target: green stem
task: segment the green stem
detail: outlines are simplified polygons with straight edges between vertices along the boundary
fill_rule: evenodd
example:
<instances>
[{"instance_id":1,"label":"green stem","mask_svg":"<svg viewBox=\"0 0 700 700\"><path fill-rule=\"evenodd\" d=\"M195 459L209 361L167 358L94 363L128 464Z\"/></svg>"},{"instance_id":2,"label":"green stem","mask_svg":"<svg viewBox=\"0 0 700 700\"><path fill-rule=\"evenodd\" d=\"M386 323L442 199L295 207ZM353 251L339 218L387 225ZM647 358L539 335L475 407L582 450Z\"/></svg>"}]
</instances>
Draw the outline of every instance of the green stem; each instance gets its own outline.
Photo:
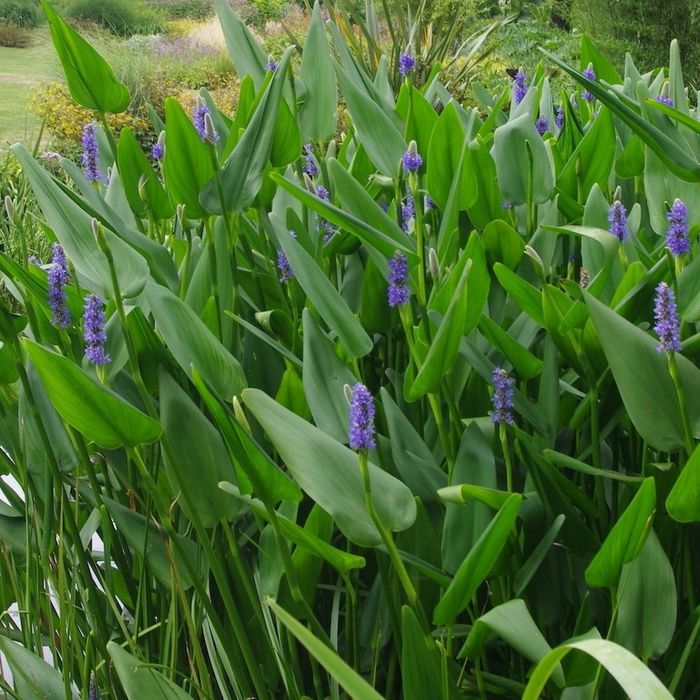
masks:
<instances>
[{"instance_id":1,"label":"green stem","mask_svg":"<svg viewBox=\"0 0 700 700\"><path fill-rule=\"evenodd\" d=\"M506 467L506 477L507 491L512 494L513 491L512 462L511 460L510 451L507 434L507 424L502 422L499 425L499 435L504 459Z\"/></svg>"},{"instance_id":2,"label":"green stem","mask_svg":"<svg viewBox=\"0 0 700 700\"><path fill-rule=\"evenodd\" d=\"M675 389L679 407L683 430L685 447L688 459L693 454L694 448L694 439L690 424L686 405L685 394L681 381L676 361L675 352L671 351L668 356L669 370Z\"/></svg>"}]
</instances>

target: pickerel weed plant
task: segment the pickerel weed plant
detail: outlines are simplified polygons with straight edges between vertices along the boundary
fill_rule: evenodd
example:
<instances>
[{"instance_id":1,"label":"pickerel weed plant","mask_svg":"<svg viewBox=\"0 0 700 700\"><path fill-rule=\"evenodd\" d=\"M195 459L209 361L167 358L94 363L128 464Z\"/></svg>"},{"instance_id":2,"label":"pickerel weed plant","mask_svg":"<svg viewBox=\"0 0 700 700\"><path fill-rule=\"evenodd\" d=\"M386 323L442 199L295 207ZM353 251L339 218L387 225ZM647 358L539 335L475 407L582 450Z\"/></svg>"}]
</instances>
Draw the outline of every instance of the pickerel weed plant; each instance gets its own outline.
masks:
<instances>
[{"instance_id":1,"label":"pickerel weed plant","mask_svg":"<svg viewBox=\"0 0 700 700\"><path fill-rule=\"evenodd\" d=\"M0 307L0 491L0 641L7 698L362 698L691 698L700 684L700 564L697 542L700 513L700 261L697 238L700 221L700 123L684 89L678 46L672 43L669 68L641 76L630 58L621 77L584 37L580 72L549 56L581 84L575 93L555 96L542 67L523 67L513 87L477 109L462 107L435 76L419 90L407 70L396 93L382 72L369 74L316 4L297 73L292 69L291 48L271 63L225 0L216 7L241 84L237 113L222 114L203 90L193 116L168 99L156 151L145 153L129 128L112 134L106 115L126 109L130 96L103 60L44 0L42 4L72 97L97 115L84 129L84 169L64 158L59 179L21 146L13 146L45 218L41 226L52 245L49 260L29 259L21 202L4 203L19 244L0 258L7 303ZM349 110L348 129L336 134L339 98Z\"/></svg>"}]
</instances>

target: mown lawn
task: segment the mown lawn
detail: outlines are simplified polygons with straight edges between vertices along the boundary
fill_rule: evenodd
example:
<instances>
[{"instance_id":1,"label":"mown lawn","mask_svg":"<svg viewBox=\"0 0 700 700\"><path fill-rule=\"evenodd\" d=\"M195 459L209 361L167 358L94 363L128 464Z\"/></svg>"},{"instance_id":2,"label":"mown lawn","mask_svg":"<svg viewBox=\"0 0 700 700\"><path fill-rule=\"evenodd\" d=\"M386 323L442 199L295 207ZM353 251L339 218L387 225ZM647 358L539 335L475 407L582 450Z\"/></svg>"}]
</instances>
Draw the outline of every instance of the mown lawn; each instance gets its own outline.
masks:
<instances>
[{"instance_id":1,"label":"mown lawn","mask_svg":"<svg viewBox=\"0 0 700 700\"><path fill-rule=\"evenodd\" d=\"M60 78L60 67L46 28L42 28L33 32L33 42L29 47L24 49L0 47L0 150L17 141L31 141L39 134L40 120L28 110L28 101L33 93L42 82Z\"/></svg>"}]
</instances>

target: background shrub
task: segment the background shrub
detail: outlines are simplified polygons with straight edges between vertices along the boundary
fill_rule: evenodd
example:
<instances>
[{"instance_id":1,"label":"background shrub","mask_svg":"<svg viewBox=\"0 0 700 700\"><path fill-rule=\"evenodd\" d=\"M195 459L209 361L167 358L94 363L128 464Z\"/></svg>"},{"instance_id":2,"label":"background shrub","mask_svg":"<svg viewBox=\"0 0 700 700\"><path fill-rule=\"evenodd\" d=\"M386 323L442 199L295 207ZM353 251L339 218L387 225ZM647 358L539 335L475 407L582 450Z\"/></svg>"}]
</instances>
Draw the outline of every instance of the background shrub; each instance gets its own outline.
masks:
<instances>
[{"instance_id":1,"label":"background shrub","mask_svg":"<svg viewBox=\"0 0 700 700\"><path fill-rule=\"evenodd\" d=\"M68 13L70 17L99 25L120 36L130 36L136 34L152 34L162 31L164 23L163 15L155 9L138 0L76 0L69 8Z\"/></svg>"},{"instance_id":2,"label":"background shrub","mask_svg":"<svg viewBox=\"0 0 700 700\"><path fill-rule=\"evenodd\" d=\"M0 21L0 46L16 48L26 48L31 42L31 37L27 30L14 24L2 21Z\"/></svg>"},{"instance_id":3,"label":"background shrub","mask_svg":"<svg viewBox=\"0 0 700 700\"><path fill-rule=\"evenodd\" d=\"M214 15L214 9L211 0L162 0L156 4L160 11L169 19L183 19L204 20Z\"/></svg>"},{"instance_id":4,"label":"background shrub","mask_svg":"<svg viewBox=\"0 0 700 700\"><path fill-rule=\"evenodd\" d=\"M30 29L37 27L42 17L37 0L0 0L0 19L21 28Z\"/></svg>"}]
</instances>

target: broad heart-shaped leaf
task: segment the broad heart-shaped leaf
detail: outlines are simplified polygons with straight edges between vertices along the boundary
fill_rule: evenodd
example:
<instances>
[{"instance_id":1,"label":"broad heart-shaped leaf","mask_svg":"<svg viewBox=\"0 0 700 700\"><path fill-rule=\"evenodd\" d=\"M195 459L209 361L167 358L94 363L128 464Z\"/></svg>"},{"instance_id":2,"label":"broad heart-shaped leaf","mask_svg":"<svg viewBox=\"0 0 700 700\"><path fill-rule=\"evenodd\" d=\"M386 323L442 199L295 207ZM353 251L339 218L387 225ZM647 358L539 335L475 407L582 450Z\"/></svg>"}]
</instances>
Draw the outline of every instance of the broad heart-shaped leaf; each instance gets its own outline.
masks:
<instances>
[{"instance_id":1,"label":"broad heart-shaped leaf","mask_svg":"<svg viewBox=\"0 0 700 700\"><path fill-rule=\"evenodd\" d=\"M424 631L416 615L410 607L403 606L401 612L401 656L402 694L403 700L425 700L432 697L450 697L443 685L441 658L433 638Z\"/></svg>"},{"instance_id":2,"label":"broad heart-shaped leaf","mask_svg":"<svg viewBox=\"0 0 700 700\"><path fill-rule=\"evenodd\" d=\"M343 298L315 261L293 237L288 235L280 235L279 240L297 280L328 326L337 333L347 352L356 359L369 353L373 346L372 340L367 334L356 316L351 310Z\"/></svg>"},{"instance_id":3,"label":"broad heart-shaped leaf","mask_svg":"<svg viewBox=\"0 0 700 700\"><path fill-rule=\"evenodd\" d=\"M336 63L338 80L355 128L358 140L364 147L373 163L380 173L388 177L396 177L400 170L402 157L406 149L406 144L397 124L400 120L395 112L396 119L392 119L372 98L369 92L355 81L345 69Z\"/></svg>"},{"instance_id":4,"label":"broad heart-shaped leaf","mask_svg":"<svg viewBox=\"0 0 700 700\"><path fill-rule=\"evenodd\" d=\"M256 88L260 87L264 79L267 57L240 17L236 14L227 0L216 0L214 2L224 36L227 48L237 74L242 79L246 76L252 76Z\"/></svg>"},{"instance_id":5,"label":"broad heart-shaped leaf","mask_svg":"<svg viewBox=\"0 0 700 700\"><path fill-rule=\"evenodd\" d=\"M174 492L181 491L180 504L190 520L199 521L205 527L214 527L220 520L231 518L235 511L235 503L218 489L219 481L235 481L235 472L226 447L220 434L195 405L186 393L168 373L162 370L160 376L160 405L161 419L164 431L162 441L165 451L165 462L169 479Z\"/></svg>"},{"instance_id":6,"label":"broad heart-shaped leaf","mask_svg":"<svg viewBox=\"0 0 700 700\"><path fill-rule=\"evenodd\" d=\"M452 623L460 612L468 605L478 588L488 575L496 562L506 542L516 520L522 498L521 494L511 494L507 500L484 531L460 566L448 588L433 613L433 623L443 625Z\"/></svg>"},{"instance_id":7,"label":"broad heart-shaped leaf","mask_svg":"<svg viewBox=\"0 0 700 700\"><path fill-rule=\"evenodd\" d=\"M514 599L495 607L475 621L464 645L460 652L458 657L475 657L481 654L488 638L494 634L501 638L526 658L535 663L541 661L552 649L535 623L523 599ZM561 667L557 666L553 674L555 683L560 687L564 686L564 675Z\"/></svg>"},{"instance_id":8,"label":"broad heart-shaped leaf","mask_svg":"<svg viewBox=\"0 0 700 700\"><path fill-rule=\"evenodd\" d=\"M656 534L652 529L638 557L623 568L617 595L617 617L613 640L645 659L658 657L666 651L674 635L676 626L677 604L676 586L673 569Z\"/></svg>"},{"instance_id":9,"label":"broad heart-shaped leaf","mask_svg":"<svg viewBox=\"0 0 700 700\"><path fill-rule=\"evenodd\" d=\"M22 700L66 700L65 689L61 673L38 656L4 636L0 636L0 650L11 671L15 689ZM73 692L69 700L77 697Z\"/></svg>"},{"instance_id":10,"label":"broad heart-shaped leaf","mask_svg":"<svg viewBox=\"0 0 700 700\"><path fill-rule=\"evenodd\" d=\"M300 72L301 79L306 89L305 97L299 116L303 136L306 141L325 142L334 135L336 126L337 88L334 66L319 3L315 2L307 36L303 49Z\"/></svg>"},{"instance_id":11,"label":"broad heart-shaped leaf","mask_svg":"<svg viewBox=\"0 0 700 700\"><path fill-rule=\"evenodd\" d=\"M529 114L524 114L495 129L494 135L493 157L495 161L499 184L505 200L514 205L525 204L528 200L528 186L532 186L532 200L536 203L544 203L552 196L554 188L554 175L547 149L541 137L536 130Z\"/></svg>"},{"instance_id":12,"label":"broad heart-shaped leaf","mask_svg":"<svg viewBox=\"0 0 700 700\"><path fill-rule=\"evenodd\" d=\"M428 393L436 391L442 378L451 368L457 356L460 341L462 337L468 309L467 302L467 282L473 261L469 260L465 266L450 303L422 364L406 398L410 400L415 400Z\"/></svg>"},{"instance_id":13,"label":"broad heart-shaped leaf","mask_svg":"<svg viewBox=\"0 0 700 700\"><path fill-rule=\"evenodd\" d=\"M654 448L667 451L673 451L683 447L683 428L677 398L669 372L667 355L656 351L657 341L649 335L586 293L585 299L598 334L599 339L626 409L636 428L645 440ZM676 353L676 360L681 382L684 388L691 429L696 437L700 434L700 370L682 355Z\"/></svg>"},{"instance_id":14,"label":"broad heart-shaped leaf","mask_svg":"<svg viewBox=\"0 0 700 700\"><path fill-rule=\"evenodd\" d=\"M567 642L554 649L541 660L533 672L522 696L522 700L537 700L541 697L546 684L552 674L558 668L561 661L571 650L578 650L596 659L615 678L627 695L635 700L673 700L673 697L649 668L639 659L623 647L605 639L582 639Z\"/></svg>"},{"instance_id":15,"label":"broad heart-shaped leaf","mask_svg":"<svg viewBox=\"0 0 700 700\"><path fill-rule=\"evenodd\" d=\"M211 332L204 323L191 308L166 288L151 282L145 290L145 295L156 323L156 327L178 363L187 374L191 376L192 366L196 368L205 380L221 398L228 401L239 394L246 385L246 379L240 364Z\"/></svg>"},{"instance_id":16,"label":"broad heart-shaped leaf","mask_svg":"<svg viewBox=\"0 0 700 700\"><path fill-rule=\"evenodd\" d=\"M432 501L437 500L437 491L445 485L446 479L445 473L441 470L432 453L412 424L401 411L388 392L382 386L380 393L387 424L393 462L402 479L415 495L425 501Z\"/></svg>"},{"instance_id":17,"label":"broad heart-shaped leaf","mask_svg":"<svg viewBox=\"0 0 700 700\"><path fill-rule=\"evenodd\" d=\"M267 603L272 609L276 616L291 633L326 670L329 674L346 692L354 700L384 700L377 692L333 650L315 636L300 622L271 599L267 599Z\"/></svg>"},{"instance_id":18,"label":"broad heart-shaped leaf","mask_svg":"<svg viewBox=\"0 0 700 700\"><path fill-rule=\"evenodd\" d=\"M344 392L344 384L354 385L356 379L348 367L341 361L336 352L334 344L326 337L308 310L304 309L303 316L304 351L303 380L304 392L315 423L322 430L341 443L345 441L348 429L348 406Z\"/></svg>"},{"instance_id":19,"label":"broad heart-shaped leaf","mask_svg":"<svg viewBox=\"0 0 700 700\"><path fill-rule=\"evenodd\" d=\"M683 468L666 500L666 507L669 514L675 521L684 523L700 521L700 446L698 446Z\"/></svg>"},{"instance_id":20,"label":"broad heart-shaped leaf","mask_svg":"<svg viewBox=\"0 0 700 700\"><path fill-rule=\"evenodd\" d=\"M185 214L187 218L203 218L208 212L200 203L199 197L202 190L214 177L214 166L210 150L211 146L201 140L192 122L178 101L173 98L166 98L165 103L166 135L165 154L163 165L166 189L173 204L183 204L186 208Z\"/></svg>"},{"instance_id":21,"label":"broad heart-shaped leaf","mask_svg":"<svg viewBox=\"0 0 700 700\"><path fill-rule=\"evenodd\" d=\"M104 448L113 449L124 446L129 447L153 443L160 437L162 430L158 421L142 413L111 390L99 384L80 368L68 359L44 348L26 337L23 342L29 356L54 407L63 420L88 438Z\"/></svg>"},{"instance_id":22,"label":"broad heart-shaped leaf","mask_svg":"<svg viewBox=\"0 0 700 700\"><path fill-rule=\"evenodd\" d=\"M251 388L242 393L245 404L261 425L296 481L311 498L332 515L341 531L352 541L361 546L377 546L381 539L366 509L358 455L317 428L287 410L261 391ZM395 531L405 530L415 521L416 505L410 490L401 482L372 464L369 465L372 494L379 517L384 525Z\"/></svg>"},{"instance_id":23,"label":"broad heart-shaped leaf","mask_svg":"<svg viewBox=\"0 0 700 700\"><path fill-rule=\"evenodd\" d=\"M86 278L83 284L107 299L113 298L113 291L108 263L104 253L100 250L92 230L92 217L78 203L62 190L58 184L32 157L22 145L16 143L12 148L30 182L38 203L55 235L78 272ZM149 276L148 265L143 257L109 229L103 228L104 235L113 257L122 297L134 297L141 292Z\"/></svg>"},{"instance_id":24,"label":"broad heart-shaped leaf","mask_svg":"<svg viewBox=\"0 0 700 700\"><path fill-rule=\"evenodd\" d=\"M610 589L617 587L623 566L635 559L641 550L650 531L656 507L656 489L653 477L648 477L642 484L635 496L611 530L585 572L586 583L593 587L606 587Z\"/></svg>"},{"instance_id":25,"label":"broad heart-shaped leaf","mask_svg":"<svg viewBox=\"0 0 700 700\"><path fill-rule=\"evenodd\" d=\"M118 82L110 66L78 33L59 16L46 0L42 0L42 6L50 28L52 39L63 68L71 95L76 102L84 107L104 113L122 113L129 105L130 97L127 87Z\"/></svg>"},{"instance_id":26,"label":"broad heart-shaped leaf","mask_svg":"<svg viewBox=\"0 0 700 700\"><path fill-rule=\"evenodd\" d=\"M155 578L164 586L169 588L173 585L172 576L173 561L175 562L179 583L185 591L193 587L193 580L184 560L185 556L196 575L203 576L207 568L203 550L193 541L181 535L177 535L177 547L171 542L167 543L170 550L166 549L161 530L152 520L147 520L145 516L124 505L105 497L103 501L117 529L132 550L145 559Z\"/></svg>"},{"instance_id":27,"label":"broad heart-shaped leaf","mask_svg":"<svg viewBox=\"0 0 700 700\"><path fill-rule=\"evenodd\" d=\"M145 209L149 208L155 218L159 220L173 217L174 211L150 161L143 152L130 127L124 127L121 132L118 143L117 157L118 169L122 179L125 194L130 206L136 215L143 216ZM145 178L144 190L145 194L145 201L141 197L139 190L139 183L142 177Z\"/></svg>"},{"instance_id":28,"label":"broad heart-shaped leaf","mask_svg":"<svg viewBox=\"0 0 700 700\"><path fill-rule=\"evenodd\" d=\"M220 214L244 210L252 203L262 186L264 173L269 161L274 139L280 102L287 74L287 69L293 48L289 47L285 52L273 77L267 86L243 134L221 170L219 183L215 178L206 185L200 195L200 200L205 209L211 212Z\"/></svg>"},{"instance_id":29,"label":"broad heart-shaped leaf","mask_svg":"<svg viewBox=\"0 0 700 700\"><path fill-rule=\"evenodd\" d=\"M163 698L163 700L192 700L191 696L168 679L161 673L124 650L121 646L112 641L107 644L107 649L112 659L118 677L129 700L143 700L147 698Z\"/></svg>"}]
</instances>

